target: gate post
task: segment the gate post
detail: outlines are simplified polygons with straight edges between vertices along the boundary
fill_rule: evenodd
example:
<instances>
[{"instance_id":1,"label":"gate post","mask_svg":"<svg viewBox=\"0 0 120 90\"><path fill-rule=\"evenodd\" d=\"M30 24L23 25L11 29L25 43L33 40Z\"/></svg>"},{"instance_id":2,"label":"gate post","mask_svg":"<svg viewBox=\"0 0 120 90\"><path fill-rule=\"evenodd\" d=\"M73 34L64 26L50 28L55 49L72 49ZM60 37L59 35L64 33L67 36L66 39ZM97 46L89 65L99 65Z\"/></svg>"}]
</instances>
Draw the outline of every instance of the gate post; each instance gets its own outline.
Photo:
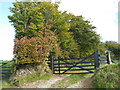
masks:
<instances>
[{"instance_id":1,"label":"gate post","mask_svg":"<svg viewBox=\"0 0 120 90\"><path fill-rule=\"evenodd\" d=\"M54 58L55 52L50 52L50 57L51 63L50 67L51 65L51 69L54 75Z\"/></svg>"},{"instance_id":2,"label":"gate post","mask_svg":"<svg viewBox=\"0 0 120 90\"><path fill-rule=\"evenodd\" d=\"M110 51L108 51L106 56L107 58L107 62L108 64L112 64L111 58L110 55Z\"/></svg>"},{"instance_id":3,"label":"gate post","mask_svg":"<svg viewBox=\"0 0 120 90\"><path fill-rule=\"evenodd\" d=\"M100 65L99 60L99 56L100 52L98 50L94 52L94 57L95 69L98 68L99 68Z\"/></svg>"}]
</instances>

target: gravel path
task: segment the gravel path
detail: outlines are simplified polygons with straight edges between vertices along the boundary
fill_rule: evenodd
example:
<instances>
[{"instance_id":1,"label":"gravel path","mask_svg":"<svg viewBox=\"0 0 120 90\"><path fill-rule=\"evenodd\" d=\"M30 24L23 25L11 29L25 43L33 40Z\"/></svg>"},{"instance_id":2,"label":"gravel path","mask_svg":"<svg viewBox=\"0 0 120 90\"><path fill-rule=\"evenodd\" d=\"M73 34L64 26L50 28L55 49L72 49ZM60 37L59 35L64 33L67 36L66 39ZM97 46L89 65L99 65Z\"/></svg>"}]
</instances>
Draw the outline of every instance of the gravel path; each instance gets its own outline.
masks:
<instances>
[{"instance_id":1,"label":"gravel path","mask_svg":"<svg viewBox=\"0 0 120 90\"><path fill-rule=\"evenodd\" d=\"M38 80L38 81L30 83L25 84L27 83L25 83L19 86L21 88L38 88L38 85L42 85L46 82L42 80Z\"/></svg>"},{"instance_id":2,"label":"gravel path","mask_svg":"<svg viewBox=\"0 0 120 90\"><path fill-rule=\"evenodd\" d=\"M39 80L35 82L24 84L23 84L19 87L24 88L50 88L51 85L56 82L65 78L66 77L68 76L55 76L53 77L49 80Z\"/></svg>"},{"instance_id":3,"label":"gravel path","mask_svg":"<svg viewBox=\"0 0 120 90\"><path fill-rule=\"evenodd\" d=\"M66 88L91 88L91 84L92 80L91 77L93 76L90 76L86 77L78 82L78 83L72 85Z\"/></svg>"},{"instance_id":4,"label":"gravel path","mask_svg":"<svg viewBox=\"0 0 120 90\"><path fill-rule=\"evenodd\" d=\"M39 85L38 88L50 88L50 86L56 82L65 78L67 76L61 76L63 77L57 76L52 78L51 79L44 83L44 85Z\"/></svg>"},{"instance_id":5,"label":"gravel path","mask_svg":"<svg viewBox=\"0 0 120 90\"><path fill-rule=\"evenodd\" d=\"M21 88L53 88L50 86L60 80L64 79L64 78L68 76L55 76L50 79L48 80L39 80L35 82L24 84L19 87ZM91 77L93 76L88 76L86 77L75 84L72 85L66 88L91 88L91 84L92 80ZM63 82L63 84L64 84L64 83Z\"/></svg>"}]
</instances>

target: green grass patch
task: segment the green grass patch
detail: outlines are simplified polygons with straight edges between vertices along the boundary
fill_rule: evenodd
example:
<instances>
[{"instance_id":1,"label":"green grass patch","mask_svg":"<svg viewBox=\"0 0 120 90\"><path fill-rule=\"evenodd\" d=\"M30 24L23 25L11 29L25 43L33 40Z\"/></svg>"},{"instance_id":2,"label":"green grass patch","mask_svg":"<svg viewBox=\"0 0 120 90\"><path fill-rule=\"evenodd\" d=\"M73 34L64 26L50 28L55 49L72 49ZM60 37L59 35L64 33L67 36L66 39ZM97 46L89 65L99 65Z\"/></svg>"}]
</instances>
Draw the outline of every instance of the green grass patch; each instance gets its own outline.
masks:
<instances>
[{"instance_id":1,"label":"green grass patch","mask_svg":"<svg viewBox=\"0 0 120 90\"><path fill-rule=\"evenodd\" d=\"M28 76L18 79L17 80L16 82L19 82L19 84L26 83L34 82L38 80L48 80L54 75L52 73L48 73L42 74L39 72L38 73L32 74Z\"/></svg>"},{"instance_id":2,"label":"green grass patch","mask_svg":"<svg viewBox=\"0 0 120 90\"><path fill-rule=\"evenodd\" d=\"M100 68L95 71L95 76L94 74L92 86L95 88L120 88L120 63L116 63L118 64L114 64L108 65L104 67Z\"/></svg>"},{"instance_id":3,"label":"green grass patch","mask_svg":"<svg viewBox=\"0 0 120 90\"><path fill-rule=\"evenodd\" d=\"M10 80L4 80L6 81L2 81L2 84L0 88L19 88L13 84Z\"/></svg>"}]
</instances>

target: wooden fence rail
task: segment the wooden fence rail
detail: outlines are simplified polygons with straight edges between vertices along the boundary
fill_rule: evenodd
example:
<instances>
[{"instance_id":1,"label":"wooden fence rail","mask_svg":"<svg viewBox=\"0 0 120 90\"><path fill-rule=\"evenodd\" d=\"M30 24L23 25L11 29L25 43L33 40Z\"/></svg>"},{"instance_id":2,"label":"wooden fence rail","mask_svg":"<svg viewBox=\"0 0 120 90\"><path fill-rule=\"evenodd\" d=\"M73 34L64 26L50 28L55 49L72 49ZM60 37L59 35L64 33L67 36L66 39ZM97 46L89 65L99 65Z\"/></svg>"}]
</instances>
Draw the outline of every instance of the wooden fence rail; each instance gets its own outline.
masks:
<instances>
[{"instance_id":1,"label":"wooden fence rail","mask_svg":"<svg viewBox=\"0 0 120 90\"><path fill-rule=\"evenodd\" d=\"M0 72L0 76L1 80L3 78L9 77L12 73L14 71L15 61L15 60L12 60L7 62L1 61L0 64L0 68L1 68ZM12 65L9 63L14 63Z\"/></svg>"}]
</instances>

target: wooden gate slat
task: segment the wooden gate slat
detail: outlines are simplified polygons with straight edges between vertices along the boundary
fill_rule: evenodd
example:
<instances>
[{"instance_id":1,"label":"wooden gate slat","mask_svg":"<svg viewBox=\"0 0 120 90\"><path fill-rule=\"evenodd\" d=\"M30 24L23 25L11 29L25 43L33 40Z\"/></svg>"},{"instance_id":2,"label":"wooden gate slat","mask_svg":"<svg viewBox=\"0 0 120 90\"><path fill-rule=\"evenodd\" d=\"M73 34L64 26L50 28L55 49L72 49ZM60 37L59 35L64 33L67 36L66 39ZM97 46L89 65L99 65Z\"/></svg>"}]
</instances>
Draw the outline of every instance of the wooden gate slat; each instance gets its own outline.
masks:
<instances>
[{"instance_id":1,"label":"wooden gate slat","mask_svg":"<svg viewBox=\"0 0 120 90\"><path fill-rule=\"evenodd\" d=\"M82 66L60 66L60 68L69 68L72 67L70 68L77 67L83 67L92 66L96 66L94 65L84 65ZM54 68L59 68L59 66L54 66Z\"/></svg>"},{"instance_id":2,"label":"wooden gate slat","mask_svg":"<svg viewBox=\"0 0 120 90\"><path fill-rule=\"evenodd\" d=\"M4 68L13 68L11 67L1 67Z\"/></svg>"},{"instance_id":3,"label":"wooden gate slat","mask_svg":"<svg viewBox=\"0 0 120 90\"><path fill-rule=\"evenodd\" d=\"M101 61L106 61L108 59L98 59Z\"/></svg>"},{"instance_id":4,"label":"wooden gate slat","mask_svg":"<svg viewBox=\"0 0 120 90\"><path fill-rule=\"evenodd\" d=\"M72 65L76 63L60 63L60 65L63 65L68 64ZM90 62L81 62L81 64L86 63L94 63L94 61ZM54 63L54 65L59 65L58 63Z\"/></svg>"},{"instance_id":5,"label":"wooden gate slat","mask_svg":"<svg viewBox=\"0 0 120 90\"><path fill-rule=\"evenodd\" d=\"M106 55L99 55L99 57L106 57Z\"/></svg>"},{"instance_id":6,"label":"wooden gate slat","mask_svg":"<svg viewBox=\"0 0 120 90\"><path fill-rule=\"evenodd\" d=\"M0 64L8 64L6 63L0 62Z\"/></svg>"},{"instance_id":7,"label":"wooden gate slat","mask_svg":"<svg viewBox=\"0 0 120 90\"><path fill-rule=\"evenodd\" d=\"M62 74L84 74L95 73L93 72L83 72L79 73L59 73ZM53 73L56 74L60 74L58 73Z\"/></svg>"},{"instance_id":8,"label":"wooden gate slat","mask_svg":"<svg viewBox=\"0 0 120 90\"><path fill-rule=\"evenodd\" d=\"M102 64L107 64L107 62L103 62L105 63L99 63Z\"/></svg>"},{"instance_id":9,"label":"wooden gate slat","mask_svg":"<svg viewBox=\"0 0 120 90\"><path fill-rule=\"evenodd\" d=\"M60 60L64 61L65 60L74 60L85 59L83 58L68 58L64 59L59 59ZM54 59L56 60L53 61L58 61L58 59Z\"/></svg>"},{"instance_id":10,"label":"wooden gate slat","mask_svg":"<svg viewBox=\"0 0 120 90\"><path fill-rule=\"evenodd\" d=\"M12 71L10 70L1 70L4 71Z\"/></svg>"},{"instance_id":11,"label":"wooden gate slat","mask_svg":"<svg viewBox=\"0 0 120 90\"><path fill-rule=\"evenodd\" d=\"M68 71L74 71L85 70L94 70L94 68L90 68L92 69L72 69ZM65 70L65 69L61 69L60 71L66 71ZM59 71L59 70L53 70L55 71Z\"/></svg>"}]
</instances>

